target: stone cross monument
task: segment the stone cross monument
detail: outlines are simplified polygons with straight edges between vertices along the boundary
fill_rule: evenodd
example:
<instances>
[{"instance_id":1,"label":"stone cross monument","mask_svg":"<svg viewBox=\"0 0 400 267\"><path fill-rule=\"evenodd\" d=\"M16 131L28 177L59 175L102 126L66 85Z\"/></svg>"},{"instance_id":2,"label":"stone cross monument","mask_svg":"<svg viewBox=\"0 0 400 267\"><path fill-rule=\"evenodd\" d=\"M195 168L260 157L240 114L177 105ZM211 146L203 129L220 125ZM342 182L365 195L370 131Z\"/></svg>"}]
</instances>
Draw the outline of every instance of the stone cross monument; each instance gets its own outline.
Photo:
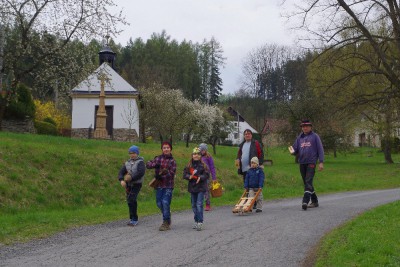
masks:
<instances>
[{"instance_id":1,"label":"stone cross monument","mask_svg":"<svg viewBox=\"0 0 400 267\"><path fill-rule=\"evenodd\" d=\"M94 132L94 138L101 139L109 139L110 137L108 134L106 127L106 120L107 116L105 108L105 93L104 88L105 82L110 80L105 73L101 73L98 77L101 83L101 89L99 97L99 107L96 116L96 128Z\"/></svg>"}]
</instances>

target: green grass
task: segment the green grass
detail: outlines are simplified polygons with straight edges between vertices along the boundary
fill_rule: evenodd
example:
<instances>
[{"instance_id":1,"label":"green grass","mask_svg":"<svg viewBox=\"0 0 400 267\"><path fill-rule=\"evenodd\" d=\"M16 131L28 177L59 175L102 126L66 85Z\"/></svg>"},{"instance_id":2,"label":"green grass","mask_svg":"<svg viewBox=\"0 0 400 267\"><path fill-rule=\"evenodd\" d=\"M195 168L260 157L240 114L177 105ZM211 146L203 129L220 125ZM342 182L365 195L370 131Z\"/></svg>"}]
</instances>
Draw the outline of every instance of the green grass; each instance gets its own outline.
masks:
<instances>
[{"instance_id":1,"label":"green grass","mask_svg":"<svg viewBox=\"0 0 400 267\"><path fill-rule=\"evenodd\" d=\"M331 232L323 239L321 248L318 254L316 266L400 266L400 233L399 229L400 207L400 200L377 208L367 212Z\"/></svg>"},{"instance_id":2,"label":"green grass","mask_svg":"<svg viewBox=\"0 0 400 267\"><path fill-rule=\"evenodd\" d=\"M10 244L47 236L63 230L83 225L89 225L127 218L128 213L124 191L117 181L117 176L119 169L128 157L127 152L132 143L106 141L73 139L58 137L0 132L0 243ZM394 188L400 186L400 155L392 155L396 164L388 165L384 163L383 154L376 150L366 149L357 149L354 153L340 154L335 158L331 155L326 155L325 170L316 174L315 186L319 194L347 191ZM302 196L302 183L297 165L285 148L268 148L268 158L273 160L273 166L265 166L266 178L266 190L264 194L265 201L273 199ZM212 206L233 205L242 193L242 178L236 172L234 161L238 147L219 147L214 158L218 177L226 191L221 198L212 199ZM189 160L194 144L187 148L182 144L174 144L172 153L177 161L177 176L172 204L172 211L190 209L190 195L186 192L187 183L181 179L183 169ZM144 185L139 195L139 216L143 216L158 213L155 203L154 191L146 184L152 179L152 170L146 172ZM160 144L139 144L141 155L148 160L161 153Z\"/></svg>"}]
</instances>

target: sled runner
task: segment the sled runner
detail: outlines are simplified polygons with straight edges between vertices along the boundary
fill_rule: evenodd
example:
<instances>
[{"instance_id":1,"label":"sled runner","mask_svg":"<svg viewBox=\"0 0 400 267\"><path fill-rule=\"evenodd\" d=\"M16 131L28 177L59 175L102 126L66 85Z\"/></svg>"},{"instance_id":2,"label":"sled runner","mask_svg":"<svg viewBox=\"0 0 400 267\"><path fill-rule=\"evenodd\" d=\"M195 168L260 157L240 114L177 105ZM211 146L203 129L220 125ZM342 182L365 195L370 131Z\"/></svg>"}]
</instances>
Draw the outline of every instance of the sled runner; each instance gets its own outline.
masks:
<instances>
[{"instance_id":1,"label":"sled runner","mask_svg":"<svg viewBox=\"0 0 400 267\"><path fill-rule=\"evenodd\" d=\"M232 210L233 213L239 213L241 216L243 213L252 212L253 207L261 191L261 189L254 193L256 194L252 197L249 197L249 193L246 189L238 202Z\"/></svg>"}]
</instances>

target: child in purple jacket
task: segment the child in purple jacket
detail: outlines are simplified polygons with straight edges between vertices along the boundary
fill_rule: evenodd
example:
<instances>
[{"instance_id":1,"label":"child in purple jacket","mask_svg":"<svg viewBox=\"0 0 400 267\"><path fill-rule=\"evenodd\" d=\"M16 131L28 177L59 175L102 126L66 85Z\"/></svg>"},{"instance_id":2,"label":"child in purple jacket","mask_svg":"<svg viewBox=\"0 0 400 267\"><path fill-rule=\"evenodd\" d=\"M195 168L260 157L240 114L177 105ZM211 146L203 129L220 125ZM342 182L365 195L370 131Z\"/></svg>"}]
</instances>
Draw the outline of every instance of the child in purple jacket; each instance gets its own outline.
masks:
<instances>
[{"instance_id":1,"label":"child in purple jacket","mask_svg":"<svg viewBox=\"0 0 400 267\"><path fill-rule=\"evenodd\" d=\"M201 153L201 159L207 166L211 175L212 180L215 181L216 179L216 172L213 159L210 153L208 153L208 149L207 144L203 143L202 142L199 146L199 149ZM205 211L210 211L211 209L210 196L209 185L210 181L208 178L207 183L207 190L205 196L206 206Z\"/></svg>"}]
</instances>

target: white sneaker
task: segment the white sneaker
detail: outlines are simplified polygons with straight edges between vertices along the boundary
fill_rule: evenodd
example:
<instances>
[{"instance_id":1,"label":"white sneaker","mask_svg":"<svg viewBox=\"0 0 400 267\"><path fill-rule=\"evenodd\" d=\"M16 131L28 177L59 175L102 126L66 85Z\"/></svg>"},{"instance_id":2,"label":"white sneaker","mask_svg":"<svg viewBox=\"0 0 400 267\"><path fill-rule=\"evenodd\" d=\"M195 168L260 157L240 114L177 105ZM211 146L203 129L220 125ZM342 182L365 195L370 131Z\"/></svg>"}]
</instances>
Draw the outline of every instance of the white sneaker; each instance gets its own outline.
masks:
<instances>
[{"instance_id":1,"label":"white sneaker","mask_svg":"<svg viewBox=\"0 0 400 267\"><path fill-rule=\"evenodd\" d=\"M192 229L197 229L197 227L198 223L196 222L194 222L192 226Z\"/></svg>"},{"instance_id":2,"label":"white sneaker","mask_svg":"<svg viewBox=\"0 0 400 267\"><path fill-rule=\"evenodd\" d=\"M202 229L202 227L203 223L199 223L201 222L197 223L197 231L201 231Z\"/></svg>"}]
</instances>

